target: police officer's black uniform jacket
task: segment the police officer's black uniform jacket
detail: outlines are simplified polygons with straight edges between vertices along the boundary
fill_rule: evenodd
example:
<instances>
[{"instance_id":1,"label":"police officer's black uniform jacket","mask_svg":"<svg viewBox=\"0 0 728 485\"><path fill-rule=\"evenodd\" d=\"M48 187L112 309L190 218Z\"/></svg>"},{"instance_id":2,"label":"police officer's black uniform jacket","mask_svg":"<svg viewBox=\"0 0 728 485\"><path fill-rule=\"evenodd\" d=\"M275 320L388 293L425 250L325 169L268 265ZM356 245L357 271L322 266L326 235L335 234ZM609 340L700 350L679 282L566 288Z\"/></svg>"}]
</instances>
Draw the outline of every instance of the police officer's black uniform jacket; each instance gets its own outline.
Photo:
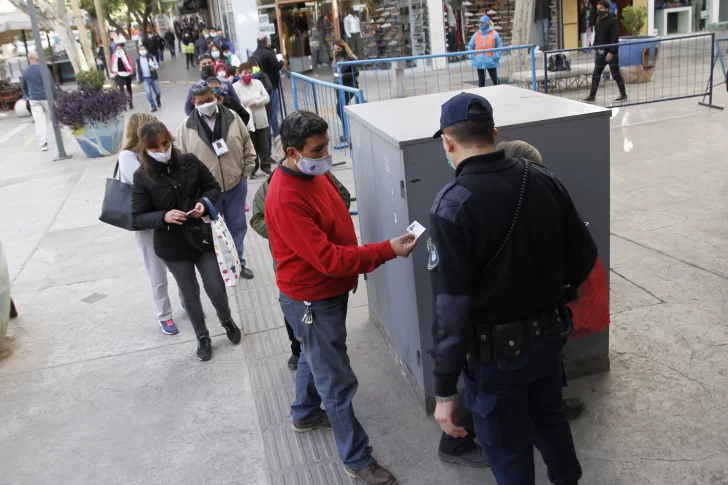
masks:
<instances>
[{"instance_id":1,"label":"police officer's black uniform jacket","mask_svg":"<svg viewBox=\"0 0 728 485\"><path fill-rule=\"evenodd\" d=\"M435 311L432 330L435 385L435 395L444 397L455 394L458 378L465 363L475 326L483 323L494 324L529 318L556 308L564 296L564 285L576 287L584 281L595 264L597 251L594 241L575 208L564 186L546 168L534 163L505 158L503 151L497 151L489 154L471 157L457 166L455 180L444 187L433 203L430 216L430 235L427 245ZM519 219L509 243L491 269L484 274L483 269L502 243L511 224L518 200L525 163L530 163L528 184Z\"/></svg>"}]
</instances>

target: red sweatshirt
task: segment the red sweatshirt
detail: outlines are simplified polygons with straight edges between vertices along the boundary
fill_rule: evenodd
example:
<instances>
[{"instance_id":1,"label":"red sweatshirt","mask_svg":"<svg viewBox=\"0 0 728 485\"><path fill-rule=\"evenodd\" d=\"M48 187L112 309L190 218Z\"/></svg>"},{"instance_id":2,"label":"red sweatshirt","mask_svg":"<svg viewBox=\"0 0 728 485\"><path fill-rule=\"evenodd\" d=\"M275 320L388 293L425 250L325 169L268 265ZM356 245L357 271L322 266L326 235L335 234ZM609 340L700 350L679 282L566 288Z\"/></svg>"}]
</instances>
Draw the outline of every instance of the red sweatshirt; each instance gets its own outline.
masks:
<instances>
[{"instance_id":1,"label":"red sweatshirt","mask_svg":"<svg viewBox=\"0 0 728 485\"><path fill-rule=\"evenodd\" d=\"M359 247L351 217L336 187L329 177L306 175L279 165L271 180L265 202L265 218L268 229L273 258L277 262L276 277L278 288L290 298L301 301L313 301L331 298L349 291L354 287L359 274L369 273L382 264L396 257L389 241Z\"/></svg>"}]
</instances>

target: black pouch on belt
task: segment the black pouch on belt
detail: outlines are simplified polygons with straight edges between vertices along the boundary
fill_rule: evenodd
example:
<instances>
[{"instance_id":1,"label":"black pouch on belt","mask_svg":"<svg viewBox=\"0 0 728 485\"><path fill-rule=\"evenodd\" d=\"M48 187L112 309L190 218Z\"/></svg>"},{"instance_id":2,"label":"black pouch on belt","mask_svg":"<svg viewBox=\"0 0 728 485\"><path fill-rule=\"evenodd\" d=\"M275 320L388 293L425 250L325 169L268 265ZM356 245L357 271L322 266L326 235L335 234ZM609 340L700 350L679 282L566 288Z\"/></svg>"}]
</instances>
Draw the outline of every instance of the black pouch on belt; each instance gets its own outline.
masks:
<instances>
[{"instance_id":1,"label":"black pouch on belt","mask_svg":"<svg viewBox=\"0 0 728 485\"><path fill-rule=\"evenodd\" d=\"M524 328L523 322L519 320L495 325L493 327L493 343L497 355L507 358L516 358L521 356L528 348L528 335Z\"/></svg>"},{"instance_id":2,"label":"black pouch on belt","mask_svg":"<svg viewBox=\"0 0 728 485\"><path fill-rule=\"evenodd\" d=\"M550 319L550 326L546 331L546 335L551 338L559 340L567 338L573 332L573 324L571 310L566 306L560 306L555 309Z\"/></svg>"},{"instance_id":3,"label":"black pouch on belt","mask_svg":"<svg viewBox=\"0 0 728 485\"><path fill-rule=\"evenodd\" d=\"M492 329L492 325L488 324L479 324L476 328L476 339L474 351L478 362L489 364L494 362L495 358L493 348Z\"/></svg>"}]
</instances>

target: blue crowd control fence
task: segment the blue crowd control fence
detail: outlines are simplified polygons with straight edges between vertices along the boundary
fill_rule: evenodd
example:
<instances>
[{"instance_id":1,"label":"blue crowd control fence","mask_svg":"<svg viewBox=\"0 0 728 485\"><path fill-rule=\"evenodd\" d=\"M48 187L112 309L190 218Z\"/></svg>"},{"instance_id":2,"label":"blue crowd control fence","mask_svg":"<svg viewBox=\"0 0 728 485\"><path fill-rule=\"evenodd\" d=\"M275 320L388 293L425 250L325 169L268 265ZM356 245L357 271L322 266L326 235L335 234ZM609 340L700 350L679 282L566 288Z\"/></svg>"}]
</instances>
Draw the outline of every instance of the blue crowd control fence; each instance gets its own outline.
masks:
<instances>
[{"instance_id":1,"label":"blue crowd control fence","mask_svg":"<svg viewBox=\"0 0 728 485\"><path fill-rule=\"evenodd\" d=\"M714 108L712 94L714 76L713 71L716 43L712 33L668 37L654 37L583 49L557 49L543 52L543 59L536 75L538 88L549 94L576 100L585 100L591 93L592 84L598 83L598 89L595 95L597 103L607 107L626 106L689 98L706 97L710 100L699 104ZM609 73L611 69L608 65L600 75L595 68L601 52L605 52L618 47L619 71L625 82L625 88L628 99L617 103L616 99L620 94L618 84ZM564 56L569 62L569 69L564 69L562 60ZM552 70L557 66L561 66L563 70Z\"/></svg>"},{"instance_id":2,"label":"blue crowd control fence","mask_svg":"<svg viewBox=\"0 0 728 485\"><path fill-rule=\"evenodd\" d=\"M358 87L363 91L365 99L369 102L472 88L478 86L478 75L471 60L473 56L499 52L501 56L498 72L498 77L501 84L511 84L530 89L536 89L535 75L536 69L535 45L521 45L509 47L439 54L338 62L336 75L340 85L344 85L345 77L350 78L351 74L358 72ZM492 82L486 71L487 86Z\"/></svg>"},{"instance_id":3,"label":"blue crowd control fence","mask_svg":"<svg viewBox=\"0 0 728 485\"><path fill-rule=\"evenodd\" d=\"M304 110L313 111L326 120L329 126L330 145L332 149L341 152L344 156L349 156L349 134L348 117L343 107L353 102L360 103L365 103L363 90L322 81L296 73L291 72L292 90L295 110Z\"/></svg>"},{"instance_id":4,"label":"blue crowd control fence","mask_svg":"<svg viewBox=\"0 0 728 485\"><path fill-rule=\"evenodd\" d=\"M726 58L728 55L728 38L724 38L722 39L716 39L715 53L715 57L714 64L719 61L722 75L723 75L723 81L717 84L713 83L713 87L717 86L721 84L726 84L726 89L728 92L728 70L726 62Z\"/></svg>"}]
</instances>

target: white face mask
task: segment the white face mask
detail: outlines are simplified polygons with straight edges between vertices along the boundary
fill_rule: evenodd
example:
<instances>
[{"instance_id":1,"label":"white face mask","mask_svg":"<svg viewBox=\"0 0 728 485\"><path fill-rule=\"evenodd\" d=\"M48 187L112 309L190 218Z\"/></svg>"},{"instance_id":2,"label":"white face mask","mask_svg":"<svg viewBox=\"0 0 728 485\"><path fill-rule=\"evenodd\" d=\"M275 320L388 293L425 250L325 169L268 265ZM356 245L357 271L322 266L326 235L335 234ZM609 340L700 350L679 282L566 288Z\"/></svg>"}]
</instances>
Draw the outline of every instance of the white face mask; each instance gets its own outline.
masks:
<instances>
[{"instance_id":1,"label":"white face mask","mask_svg":"<svg viewBox=\"0 0 728 485\"><path fill-rule=\"evenodd\" d=\"M308 175L323 175L330 171L332 167L332 156L330 155L317 159L312 159L304 157L298 152L297 152L301 158L295 162L296 165L301 172Z\"/></svg>"},{"instance_id":2,"label":"white face mask","mask_svg":"<svg viewBox=\"0 0 728 485\"><path fill-rule=\"evenodd\" d=\"M203 115L210 117L217 112L217 101L211 101L211 102L196 106L196 109Z\"/></svg>"},{"instance_id":3,"label":"white face mask","mask_svg":"<svg viewBox=\"0 0 728 485\"><path fill-rule=\"evenodd\" d=\"M161 163L168 163L171 158L172 148L171 144L165 152L154 152L147 150L146 151L149 156L155 160Z\"/></svg>"},{"instance_id":4,"label":"white face mask","mask_svg":"<svg viewBox=\"0 0 728 485\"><path fill-rule=\"evenodd\" d=\"M146 50L140 50L139 52L140 56L146 56L147 52Z\"/></svg>"},{"instance_id":5,"label":"white face mask","mask_svg":"<svg viewBox=\"0 0 728 485\"><path fill-rule=\"evenodd\" d=\"M124 51L122 50L124 49L116 49L116 54L118 55L122 55Z\"/></svg>"}]
</instances>

